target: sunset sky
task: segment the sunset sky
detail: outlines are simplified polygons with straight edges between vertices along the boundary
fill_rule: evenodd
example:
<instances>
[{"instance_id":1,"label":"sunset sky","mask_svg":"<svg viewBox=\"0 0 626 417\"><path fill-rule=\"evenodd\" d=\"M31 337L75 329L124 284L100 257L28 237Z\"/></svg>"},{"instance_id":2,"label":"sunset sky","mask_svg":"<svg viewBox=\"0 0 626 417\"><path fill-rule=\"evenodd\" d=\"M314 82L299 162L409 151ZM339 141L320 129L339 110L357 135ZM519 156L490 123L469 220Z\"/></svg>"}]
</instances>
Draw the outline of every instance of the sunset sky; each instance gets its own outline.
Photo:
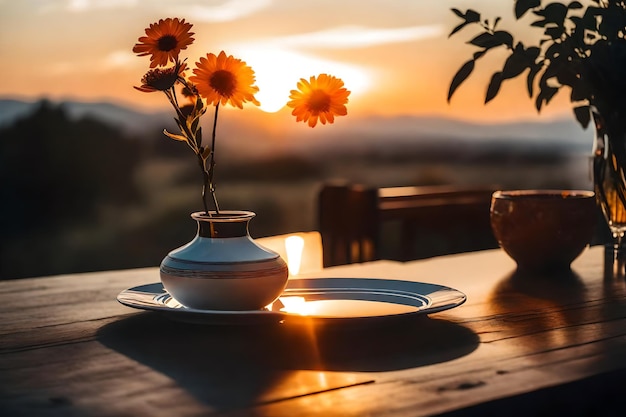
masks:
<instances>
[{"instance_id":1,"label":"sunset sky","mask_svg":"<svg viewBox=\"0 0 626 417\"><path fill-rule=\"evenodd\" d=\"M449 10L473 8L487 17L503 16L501 29L514 24L512 0L166 0L0 0L0 55L4 64L0 68L0 97L70 99L119 102L147 109L167 106L161 94L142 94L133 89L148 68L148 58L135 56L130 50L149 24L165 17L181 17L194 24L195 44L181 53L192 66L201 55L222 50L247 62L255 70L261 91L258 96L264 110L275 110L284 102L299 78L325 72L341 77L352 94L348 112L365 117L371 115L440 115L475 121L495 121L538 118L533 105L524 92L524 79L505 82L501 96L484 107L483 101L488 78L500 67L501 60L482 61L471 79L460 88L450 104L445 101L449 84L456 70L470 57L474 49L464 44L474 33L469 28L449 39L447 34L461 21ZM541 114L544 119L571 114L566 94L562 94Z\"/></svg>"}]
</instances>

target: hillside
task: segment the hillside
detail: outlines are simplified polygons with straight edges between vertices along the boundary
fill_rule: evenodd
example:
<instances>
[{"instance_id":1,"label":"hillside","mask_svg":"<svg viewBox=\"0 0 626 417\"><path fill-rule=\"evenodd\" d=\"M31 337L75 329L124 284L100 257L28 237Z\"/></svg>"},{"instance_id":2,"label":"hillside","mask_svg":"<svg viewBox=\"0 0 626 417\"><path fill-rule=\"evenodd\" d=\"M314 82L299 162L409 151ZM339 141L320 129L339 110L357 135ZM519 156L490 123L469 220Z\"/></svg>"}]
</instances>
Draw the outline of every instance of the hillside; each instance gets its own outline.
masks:
<instances>
[{"instance_id":1,"label":"hillside","mask_svg":"<svg viewBox=\"0 0 626 417\"><path fill-rule=\"evenodd\" d=\"M287 109L273 114L265 113L255 108L250 108L243 111L227 109L220 114L219 133L220 145L239 156L248 157L275 156L279 153L294 153L302 155L322 154L326 157L336 154L352 155L358 157L373 153L382 155L400 153L404 154L409 150L417 151L421 149L442 150L452 153L455 149L472 154L488 151L492 153L494 149L516 153L585 153L590 151L592 131L584 130L571 118L541 122L518 122L491 124L480 124L440 117L414 116L383 117L377 116L364 118L352 117L343 118L331 127L310 129L302 124L295 124ZM92 117L117 127L128 133L138 134L159 131L165 128L174 130L173 115L166 109L156 112L142 112L115 103L103 102L93 103L69 101L60 104L73 119ZM38 101L0 99L0 127L8 125L18 118L28 115L37 107Z\"/></svg>"}]
</instances>

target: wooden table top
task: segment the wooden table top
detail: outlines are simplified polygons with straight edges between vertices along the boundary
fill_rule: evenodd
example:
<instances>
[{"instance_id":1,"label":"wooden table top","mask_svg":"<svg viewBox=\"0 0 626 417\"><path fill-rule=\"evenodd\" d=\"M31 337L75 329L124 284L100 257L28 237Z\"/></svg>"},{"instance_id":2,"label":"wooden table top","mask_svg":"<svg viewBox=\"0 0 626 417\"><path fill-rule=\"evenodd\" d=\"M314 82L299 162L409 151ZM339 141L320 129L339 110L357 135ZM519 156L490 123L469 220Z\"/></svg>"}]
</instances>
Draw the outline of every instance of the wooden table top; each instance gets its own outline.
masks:
<instances>
[{"instance_id":1,"label":"wooden table top","mask_svg":"<svg viewBox=\"0 0 626 417\"><path fill-rule=\"evenodd\" d=\"M614 410L626 410L626 280L604 273L604 247L592 247L573 263L572 273L556 278L525 276L516 273L514 263L499 249L403 263L383 261L329 268L315 275L322 277L357 277L398 279L435 283L458 289L468 295L466 304L440 313L350 322L332 326L320 321L307 323L247 326L212 326L175 322L158 313L135 310L117 303L116 296L122 289L159 281L157 268L79 274L0 282L0 416L160 416L239 415L274 416L317 415L321 416L516 415L625 415Z\"/></svg>"}]
</instances>

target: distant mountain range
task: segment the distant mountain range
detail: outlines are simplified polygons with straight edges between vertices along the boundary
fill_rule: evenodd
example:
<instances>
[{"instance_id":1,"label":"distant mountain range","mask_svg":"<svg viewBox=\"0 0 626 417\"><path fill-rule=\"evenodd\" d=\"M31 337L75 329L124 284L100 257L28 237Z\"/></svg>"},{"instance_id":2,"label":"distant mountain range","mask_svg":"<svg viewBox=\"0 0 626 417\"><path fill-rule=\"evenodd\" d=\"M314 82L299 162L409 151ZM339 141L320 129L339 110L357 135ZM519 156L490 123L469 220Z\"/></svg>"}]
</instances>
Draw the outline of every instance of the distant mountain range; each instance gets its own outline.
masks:
<instances>
[{"instance_id":1,"label":"distant mountain range","mask_svg":"<svg viewBox=\"0 0 626 417\"><path fill-rule=\"evenodd\" d=\"M149 127L153 128L157 126L157 123L161 123L166 115L165 112L141 112L116 104L108 102L87 102L66 101L62 102L52 102L53 104L62 106L72 118L93 117L110 124L120 127L126 131L140 133L144 132ZM6 126L19 118L25 117L36 109L40 104L41 100L33 101L29 101L10 99L0 99L0 127ZM171 115L166 116L171 120Z\"/></svg>"},{"instance_id":2,"label":"distant mountain range","mask_svg":"<svg viewBox=\"0 0 626 417\"><path fill-rule=\"evenodd\" d=\"M244 112L234 111L220 119L219 134L230 139L222 146L239 149L243 152L268 153L275 152L278 147L285 151L304 153L331 151L356 153L363 152L383 152L400 147L427 147L460 146L466 148L503 147L528 151L591 152L592 129L583 130L576 122L573 117L542 122L518 122L487 124L480 124L440 117L414 116L383 117L376 116L363 119L349 118L339 120L333 127L322 134L319 129L310 129L304 125L284 121L291 118L288 110L272 114L264 113L257 109L248 109ZM164 128L173 129L173 114L169 111L142 112L110 102L86 102L69 101L60 103L72 118L93 117L132 133L143 133ZM40 102L9 99L0 100L0 127L6 126L36 109Z\"/></svg>"}]
</instances>

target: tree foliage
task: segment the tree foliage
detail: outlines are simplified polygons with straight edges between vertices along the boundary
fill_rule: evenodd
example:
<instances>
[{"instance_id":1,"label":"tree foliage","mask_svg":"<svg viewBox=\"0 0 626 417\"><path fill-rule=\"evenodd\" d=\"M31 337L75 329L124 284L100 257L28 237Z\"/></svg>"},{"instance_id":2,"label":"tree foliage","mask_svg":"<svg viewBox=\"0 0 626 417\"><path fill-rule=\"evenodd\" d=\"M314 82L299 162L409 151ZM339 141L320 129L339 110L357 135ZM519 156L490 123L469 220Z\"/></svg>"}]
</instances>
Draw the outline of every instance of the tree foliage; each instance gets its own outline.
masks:
<instances>
[{"instance_id":1,"label":"tree foliage","mask_svg":"<svg viewBox=\"0 0 626 417\"><path fill-rule=\"evenodd\" d=\"M612 108L626 108L626 79L623 75L626 65L626 0L589 0L585 6L579 1L546 3L541 0L514 0L514 14L516 19L530 19L529 25L543 31L537 45L527 45L515 39L509 31L497 29L500 17L493 20L483 19L480 13L471 9L464 12L457 9L451 9L463 21L451 31L450 37L467 26L479 27L479 33L467 42L478 48L470 60L464 63L453 77L448 91L448 102L463 82L467 80L476 67L476 61L497 49L506 49L508 53L501 70L494 72L487 87L485 104L496 97L503 81L525 75L528 95L534 101L537 112L549 103L564 86L568 88L576 119L585 128L590 122L590 105L606 113Z\"/></svg>"},{"instance_id":2,"label":"tree foliage","mask_svg":"<svg viewBox=\"0 0 626 417\"><path fill-rule=\"evenodd\" d=\"M2 203L0 207L0 276L28 276L31 268L36 273L54 273L53 258L56 237L82 225L97 222L99 208L117 204L128 204L139 199L140 194L132 178L142 156L141 143L124 135L120 130L96 120L87 118L72 120L62 108L43 100L33 113L0 130L0 199ZM28 249L24 253L26 261L5 258L7 250L18 248L40 249L35 255L36 262L28 261ZM14 265L17 270L9 270L9 265Z\"/></svg>"}]
</instances>

